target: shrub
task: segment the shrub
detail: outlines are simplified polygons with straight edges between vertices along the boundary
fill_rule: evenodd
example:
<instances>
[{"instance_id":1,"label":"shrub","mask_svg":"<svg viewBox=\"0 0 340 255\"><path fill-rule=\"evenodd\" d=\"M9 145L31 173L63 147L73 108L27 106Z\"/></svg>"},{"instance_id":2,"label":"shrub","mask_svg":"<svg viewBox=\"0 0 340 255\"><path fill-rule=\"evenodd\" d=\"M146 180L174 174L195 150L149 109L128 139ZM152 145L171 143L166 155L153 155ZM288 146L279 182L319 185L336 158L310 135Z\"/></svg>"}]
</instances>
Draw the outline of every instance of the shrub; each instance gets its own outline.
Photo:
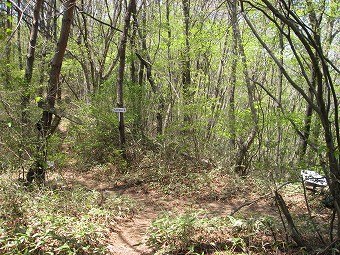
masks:
<instances>
[{"instance_id":1,"label":"shrub","mask_svg":"<svg viewBox=\"0 0 340 255\"><path fill-rule=\"evenodd\" d=\"M213 217L209 218L203 211L198 211L194 212L189 212L176 216L170 213L165 213L161 215L153 221L148 233L148 245L156 251L156 254L203 254L207 252L227 250L231 252L241 252L248 255L250 250L257 249L257 252L266 252L265 248L258 243L263 242L262 237L270 238L273 221L270 217L266 217L257 219L253 218L247 219L239 219L232 217Z\"/></svg>"},{"instance_id":2,"label":"shrub","mask_svg":"<svg viewBox=\"0 0 340 255\"><path fill-rule=\"evenodd\" d=\"M105 194L95 191L89 190L79 187L56 189L53 190L47 187L38 188L33 186L28 189L12 182L7 178L1 175L0 188L0 199L1 203L0 212L0 254L108 254L105 246L109 229L114 228L117 221L123 217L129 217L133 212L134 203L128 199L112 194Z\"/></svg>"}]
</instances>

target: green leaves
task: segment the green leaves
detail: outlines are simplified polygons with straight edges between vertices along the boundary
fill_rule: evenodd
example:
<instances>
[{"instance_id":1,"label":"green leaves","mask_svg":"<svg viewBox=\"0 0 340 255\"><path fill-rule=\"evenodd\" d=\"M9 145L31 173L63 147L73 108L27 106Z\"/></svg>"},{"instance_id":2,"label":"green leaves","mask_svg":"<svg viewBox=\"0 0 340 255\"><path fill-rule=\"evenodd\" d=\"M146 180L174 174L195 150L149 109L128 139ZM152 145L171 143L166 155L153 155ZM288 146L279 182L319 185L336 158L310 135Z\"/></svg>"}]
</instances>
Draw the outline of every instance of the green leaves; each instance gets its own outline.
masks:
<instances>
[{"instance_id":1,"label":"green leaves","mask_svg":"<svg viewBox=\"0 0 340 255\"><path fill-rule=\"evenodd\" d=\"M40 102L42 99L43 98L38 96L36 97L35 98L36 103Z\"/></svg>"},{"instance_id":2,"label":"green leaves","mask_svg":"<svg viewBox=\"0 0 340 255\"><path fill-rule=\"evenodd\" d=\"M106 248L102 245L105 240L105 233L107 233L107 228L115 226L117 217L125 217L133 211L130 208L135 205L128 200L114 194L106 196L105 200L98 206L98 199L100 199L100 193L79 188L75 188L68 190L33 189L28 193L12 183L5 177L1 175L0 191L1 189L0 199L2 202L0 209L0 254L41 254L38 252L43 250L45 254L107 254Z\"/></svg>"},{"instance_id":3,"label":"green leaves","mask_svg":"<svg viewBox=\"0 0 340 255\"><path fill-rule=\"evenodd\" d=\"M237 251L242 250L245 254L249 254L250 249L255 248L248 240L260 238L261 239L274 223L271 217L243 219L231 217L208 217L203 210L197 210L178 215L167 213L160 215L157 219L153 221L148 233L149 235L148 244L158 252L155 254L174 254L188 252L189 255L191 251L200 252L192 254L200 254L209 250L209 248L215 250ZM203 247L202 242L207 246Z\"/></svg>"}]
</instances>

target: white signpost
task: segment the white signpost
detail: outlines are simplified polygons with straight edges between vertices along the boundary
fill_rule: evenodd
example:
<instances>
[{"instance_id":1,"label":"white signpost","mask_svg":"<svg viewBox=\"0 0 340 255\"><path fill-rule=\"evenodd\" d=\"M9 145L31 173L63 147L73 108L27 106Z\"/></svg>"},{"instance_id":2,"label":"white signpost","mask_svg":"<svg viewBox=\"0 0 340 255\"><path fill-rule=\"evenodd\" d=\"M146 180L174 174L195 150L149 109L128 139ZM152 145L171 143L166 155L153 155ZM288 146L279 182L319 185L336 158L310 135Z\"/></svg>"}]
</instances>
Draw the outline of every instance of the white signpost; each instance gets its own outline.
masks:
<instances>
[{"instance_id":1,"label":"white signpost","mask_svg":"<svg viewBox=\"0 0 340 255\"><path fill-rule=\"evenodd\" d=\"M126 112L126 108L113 108L113 112L118 112L116 113L124 112L122 113Z\"/></svg>"},{"instance_id":2,"label":"white signpost","mask_svg":"<svg viewBox=\"0 0 340 255\"><path fill-rule=\"evenodd\" d=\"M126 112L126 108L115 108L111 109L114 110L112 111L118 113L118 120L120 123L120 113L125 113Z\"/></svg>"}]
</instances>

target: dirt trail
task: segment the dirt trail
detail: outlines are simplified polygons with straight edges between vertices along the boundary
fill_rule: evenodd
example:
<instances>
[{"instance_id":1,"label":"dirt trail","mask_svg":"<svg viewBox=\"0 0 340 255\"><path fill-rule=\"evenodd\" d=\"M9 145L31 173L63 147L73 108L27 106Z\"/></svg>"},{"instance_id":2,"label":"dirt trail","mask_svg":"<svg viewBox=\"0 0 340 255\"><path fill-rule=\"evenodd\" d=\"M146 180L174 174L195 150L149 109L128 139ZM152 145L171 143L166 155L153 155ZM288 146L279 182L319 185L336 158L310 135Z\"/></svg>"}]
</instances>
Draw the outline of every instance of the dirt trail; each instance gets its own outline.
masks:
<instances>
[{"instance_id":1,"label":"dirt trail","mask_svg":"<svg viewBox=\"0 0 340 255\"><path fill-rule=\"evenodd\" d=\"M163 212L167 212L171 211L180 213L190 209L206 209L214 214L217 213L229 214L232 210L233 207L229 205L224 206L220 203L211 203L207 204L202 208L202 205L181 200L175 199L167 200L163 198L159 197L155 194L146 194L139 191L138 193L137 188L124 191L124 195L133 199L143 205L143 209L135 214L131 221L120 223L116 232L111 233L111 244L107 247L113 255L135 255L150 254L151 250L146 244L147 238L147 232L152 220L156 219L159 214Z\"/></svg>"},{"instance_id":2,"label":"dirt trail","mask_svg":"<svg viewBox=\"0 0 340 255\"><path fill-rule=\"evenodd\" d=\"M91 173L86 174L83 176L75 175L71 173L65 173L64 178L70 185L79 184L90 189L101 191L105 196L110 193L121 195L129 198L135 201L140 207L134 214L132 218L118 223L115 229L109 234L110 243L107 247L110 253L114 255L135 255L150 254L151 250L146 244L147 238L147 231L153 219L154 221L161 212L168 210L166 207L167 201L157 195L146 192L142 185L138 186L134 185L113 185L108 182L100 181L96 180Z\"/></svg>"},{"instance_id":3,"label":"dirt trail","mask_svg":"<svg viewBox=\"0 0 340 255\"><path fill-rule=\"evenodd\" d=\"M107 247L110 253L114 255L141 255L152 254L151 249L146 245L148 228L150 227L152 220L156 219L160 213L164 212L183 213L189 210L197 210L202 209L212 215L227 216L246 201L239 200L217 201L197 201L192 198L185 199L181 198L167 197L163 194L158 193L149 189L143 184L118 185L109 181L98 180L90 173L81 176L68 173L63 177L74 184L76 183L89 188L98 190L104 193L112 193L124 196L130 198L135 201L140 206L134 214L132 218L118 223L117 227L110 234L110 243ZM259 212L266 208L267 214L269 207L254 204L245 210L254 213L255 211Z\"/></svg>"},{"instance_id":4,"label":"dirt trail","mask_svg":"<svg viewBox=\"0 0 340 255\"><path fill-rule=\"evenodd\" d=\"M128 254L133 255L146 254L152 251L147 247L146 243L147 235L147 231L153 219L157 218L157 212L156 212L149 208L146 208L146 210L134 216L132 220L124 223L119 226L116 232L111 233L111 243L108 247L109 251L113 254L118 255L124 255Z\"/></svg>"}]
</instances>

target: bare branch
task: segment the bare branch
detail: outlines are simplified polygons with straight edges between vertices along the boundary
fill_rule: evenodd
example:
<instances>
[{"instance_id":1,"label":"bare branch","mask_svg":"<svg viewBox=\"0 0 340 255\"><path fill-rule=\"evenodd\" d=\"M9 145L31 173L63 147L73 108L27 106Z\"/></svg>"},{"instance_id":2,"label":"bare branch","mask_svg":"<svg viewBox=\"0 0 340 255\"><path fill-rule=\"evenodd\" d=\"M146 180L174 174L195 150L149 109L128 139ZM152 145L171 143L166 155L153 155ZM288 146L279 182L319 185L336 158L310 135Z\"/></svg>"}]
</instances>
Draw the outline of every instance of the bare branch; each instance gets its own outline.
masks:
<instances>
[{"instance_id":1,"label":"bare branch","mask_svg":"<svg viewBox=\"0 0 340 255\"><path fill-rule=\"evenodd\" d=\"M82 14L86 14L84 15L88 16L94 20L104 25L109 27L114 30L118 31L122 33L123 31L120 29L116 27L111 25L111 24L105 22L99 19L98 19L92 15L82 10L81 11L79 7L77 7L79 13Z\"/></svg>"}]
</instances>

